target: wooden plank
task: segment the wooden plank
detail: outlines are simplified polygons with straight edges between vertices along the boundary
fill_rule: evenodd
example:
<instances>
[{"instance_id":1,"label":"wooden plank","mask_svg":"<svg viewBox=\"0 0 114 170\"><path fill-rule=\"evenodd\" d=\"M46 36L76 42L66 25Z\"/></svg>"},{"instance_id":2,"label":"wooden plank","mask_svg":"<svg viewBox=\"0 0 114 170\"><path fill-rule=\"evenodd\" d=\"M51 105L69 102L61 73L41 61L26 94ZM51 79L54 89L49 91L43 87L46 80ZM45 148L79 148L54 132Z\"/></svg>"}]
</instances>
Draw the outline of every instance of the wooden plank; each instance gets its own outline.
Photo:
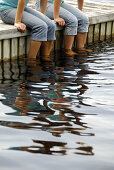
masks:
<instances>
[{"instance_id":1,"label":"wooden plank","mask_svg":"<svg viewBox=\"0 0 114 170\"><path fill-rule=\"evenodd\" d=\"M113 20L112 31L112 37L114 37L114 22Z\"/></svg>"},{"instance_id":2,"label":"wooden plank","mask_svg":"<svg viewBox=\"0 0 114 170\"><path fill-rule=\"evenodd\" d=\"M17 58L18 54L18 38L15 38L11 39L11 58Z\"/></svg>"},{"instance_id":3,"label":"wooden plank","mask_svg":"<svg viewBox=\"0 0 114 170\"><path fill-rule=\"evenodd\" d=\"M55 50L60 50L63 46L63 31L56 31L56 37L55 46Z\"/></svg>"},{"instance_id":4,"label":"wooden plank","mask_svg":"<svg viewBox=\"0 0 114 170\"><path fill-rule=\"evenodd\" d=\"M2 40L0 40L0 61L2 58Z\"/></svg>"},{"instance_id":5,"label":"wooden plank","mask_svg":"<svg viewBox=\"0 0 114 170\"><path fill-rule=\"evenodd\" d=\"M28 54L29 51L30 41L31 36L27 36L26 39L26 49L25 53Z\"/></svg>"},{"instance_id":6,"label":"wooden plank","mask_svg":"<svg viewBox=\"0 0 114 170\"><path fill-rule=\"evenodd\" d=\"M26 36L31 34L29 30L28 30L24 33L19 32L15 26L13 25L3 23L0 19L0 40L8 39L17 37Z\"/></svg>"},{"instance_id":7,"label":"wooden plank","mask_svg":"<svg viewBox=\"0 0 114 170\"><path fill-rule=\"evenodd\" d=\"M3 59L6 60L10 59L11 52L10 49L10 39L6 40L3 40Z\"/></svg>"},{"instance_id":8,"label":"wooden plank","mask_svg":"<svg viewBox=\"0 0 114 170\"><path fill-rule=\"evenodd\" d=\"M3 71L2 68L2 63L0 63L0 84L3 78L2 71Z\"/></svg>"},{"instance_id":9,"label":"wooden plank","mask_svg":"<svg viewBox=\"0 0 114 170\"><path fill-rule=\"evenodd\" d=\"M102 12L98 14L97 12L95 16L90 16L89 14L89 20L91 25L95 24L102 23L114 20L114 11L112 11L112 13L107 14L107 13L102 14ZM110 11L110 12L111 12L111 11Z\"/></svg>"},{"instance_id":10,"label":"wooden plank","mask_svg":"<svg viewBox=\"0 0 114 170\"><path fill-rule=\"evenodd\" d=\"M106 35L106 23L101 23L100 36L100 41L104 41L106 36L105 33Z\"/></svg>"},{"instance_id":11,"label":"wooden plank","mask_svg":"<svg viewBox=\"0 0 114 170\"><path fill-rule=\"evenodd\" d=\"M112 22L107 22L106 35L106 39L112 38L111 37L112 32L111 34L111 32Z\"/></svg>"},{"instance_id":12,"label":"wooden plank","mask_svg":"<svg viewBox=\"0 0 114 170\"><path fill-rule=\"evenodd\" d=\"M25 37L20 37L19 40L19 56L21 56L25 54Z\"/></svg>"},{"instance_id":13,"label":"wooden plank","mask_svg":"<svg viewBox=\"0 0 114 170\"><path fill-rule=\"evenodd\" d=\"M89 26L88 37L88 44L89 44L93 42L93 25L91 25Z\"/></svg>"},{"instance_id":14,"label":"wooden plank","mask_svg":"<svg viewBox=\"0 0 114 170\"><path fill-rule=\"evenodd\" d=\"M95 26L94 33L94 42L99 41L99 37L100 29L100 24L96 24Z\"/></svg>"}]
</instances>

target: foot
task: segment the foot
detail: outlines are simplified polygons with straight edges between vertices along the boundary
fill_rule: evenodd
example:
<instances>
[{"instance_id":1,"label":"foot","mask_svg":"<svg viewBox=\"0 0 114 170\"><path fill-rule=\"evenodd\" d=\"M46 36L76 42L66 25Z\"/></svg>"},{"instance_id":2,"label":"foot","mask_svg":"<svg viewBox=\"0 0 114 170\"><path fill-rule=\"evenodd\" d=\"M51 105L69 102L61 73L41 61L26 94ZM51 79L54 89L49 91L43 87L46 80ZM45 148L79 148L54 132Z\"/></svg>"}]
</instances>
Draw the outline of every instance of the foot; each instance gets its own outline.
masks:
<instances>
[{"instance_id":1,"label":"foot","mask_svg":"<svg viewBox=\"0 0 114 170\"><path fill-rule=\"evenodd\" d=\"M78 54L70 49L64 49L64 53L67 55L71 56L74 55L78 55Z\"/></svg>"}]
</instances>

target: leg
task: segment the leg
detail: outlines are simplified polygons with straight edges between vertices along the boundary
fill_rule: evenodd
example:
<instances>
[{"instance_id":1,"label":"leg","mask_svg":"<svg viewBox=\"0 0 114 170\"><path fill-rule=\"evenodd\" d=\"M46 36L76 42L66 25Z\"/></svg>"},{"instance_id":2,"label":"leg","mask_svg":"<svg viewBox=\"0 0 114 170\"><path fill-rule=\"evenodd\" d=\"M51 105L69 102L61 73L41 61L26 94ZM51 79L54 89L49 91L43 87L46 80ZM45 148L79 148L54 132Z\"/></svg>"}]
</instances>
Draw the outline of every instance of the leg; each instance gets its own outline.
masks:
<instances>
[{"instance_id":1,"label":"leg","mask_svg":"<svg viewBox=\"0 0 114 170\"><path fill-rule=\"evenodd\" d=\"M26 6L25 11L31 14L35 17L40 20L40 22L46 23L45 24L47 28L47 35L46 40L41 40L44 41L50 41L55 40L55 33L56 27L54 21L53 21L43 14L41 12L33 10L32 8L27 7ZM39 36L40 40L42 37L44 33L43 33L40 35ZM40 33L41 32L41 28L39 28ZM41 27L39 22L38 25L40 27ZM30 20L29 17L28 20Z\"/></svg>"},{"instance_id":2,"label":"leg","mask_svg":"<svg viewBox=\"0 0 114 170\"><path fill-rule=\"evenodd\" d=\"M81 11L78 9L77 9L70 5L65 3L62 3L61 7L62 5L62 7L70 12L77 18L78 22L77 34L76 39L76 47L79 49L84 48L84 46L86 42L87 35L89 23L89 21L85 14Z\"/></svg>"},{"instance_id":3,"label":"leg","mask_svg":"<svg viewBox=\"0 0 114 170\"><path fill-rule=\"evenodd\" d=\"M72 51L71 48L72 50L72 45L74 41L74 36L64 35L64 50L67 55L77 55L77 53Z\"/></svg>"},{"instance_id":4,"label":"leg","mask_svg":"<svg viewBox=\"0 0 114 170\"><path fill-rule=\"evenodd\" d=\"M42 42L41 49L40 53L41 51L41 56L45 56L48 55L46 56L50 55L51 50L53 46L53 41L49 41L45 42Z\"/></svg>"},{"instance_id":5,"label":"leg","mask_svg":"<svg viewBox=\"0 0 114 170\"><path fill-rule=\"evenodd\" d=\"M53 22L44 15L39 12L36 11L30 8L26 7L25 8L23 14L22 21L30 30L31 28L31 37L29 53L29 57L31 58L35 58L35 56L40 48L41 42L46 41L47 41L48 38L50 41L55 39L55 26L54 22ZM5 11L5 13L3 17L3 21L6 23L11 24L13 25L15 20L16 12L16 8L12 8L12 9Z\"/></svg>"},{"instance_id":6,"label":"leg","mask_svg":"<svg viewBox=\"0 0 114 170\"><path fill-rule=\"evenodd\" d=\"M29 58L34 58L35 60L38 51L40 47L41 43L41 41L46 41L47 39L47 27L46 29L47 25L44 22L35 16L28 12L24 11L23 13L22 22L29 28L30 28L32 32L30 44L29 52L28 54ZM13 25L15 20L16 10L17 9L12 8L12 9L5 11L5 16L3 17L3 21L6 23L11 24Z\"/></svg>"},{"instance_id":7,"label":"leg","mask_svg":"<svg viewBox=\"0 0 114 170\"><path fill-rule=\"evenodd\" d=\"M37 54L41 45L41 42L36 41L32 41L31 39L30 44L28 55L29 59L36 59Z\"/></svg>"},{"instance_id":8,"label":"leg","mask_svg":"<svg viewBox=\"0 0 114 170\"><path fill-rule=\"evenodd\" d=\"M34 15L37 16L38 15L41 20L43 20L47 25L47 41L43 41L41 47L41 56L49 56L50 55L50 51L51 51L53 45L53 41L55 38L55 31L56 27L55 29L55 23L46 16L44 15L38 11L38 12L34 11L29 8L30 12ZM39 12L40 14L40 16L39 16ZM27 10L28 12L28 7Z\"/></svg>"},{"instance_id":9,"label":"leg","mask_svg":"<svg viewBox=\"0 0 114 170\"><path fill-rule=\"evenodd\" d=\"M72 45L74 41L74 36L70 36L64 35L64 48L67 49L71 49L72 47Z\"/></svg>"},{"instance_id":10,"label":"leg","mask_svg":"<svg viewBox=\"0 0 114 170\"><path fill-rule=\"evenodd\" d=\"M67 51L67 54L75 55L76 53L71 51L73 42L74 42L74 37L77 33L77 29L78 23L76 17L72 16L74 15L72 14L68 11L65 9L61 7L60 8L60 17L64 19L66 23L65 27L64 28L64 48L66 53ZM47 8L46 14L49 18L54 19L53 14L53 8L54 8L52 3L48 3Z\"/></svg>"},{"instance_id":11,"label":"leg","mask_svg":"<svg viewBox=\"0 0 114 170\"><path fill-rule=\"evenodd\" d=\"M92 50L90 49L85 49L84 46L86 42L87 33L86 32L84 33L78 33L76 39L76 48L79 53L88 52L92 52Z\"/></svg>"},{"instance_id":12,"label":"leg","mask_svg":"<svg viewBox=\"0 0 114 170\"><path fill-rule=\"evenodd\" d=\"M83 49L86 42L87 33L78 33L76 37L76 45L77 49Z\"/></svg>"},{"instance_id":13,"label":"leg","mask_svg":"<svg viewBox=\"0 0 114 170\"><path fill-rule=\"evenodd\" d=\"M53 47L53 41L48 41L46 42L42 42L41 48L40 51L41 60L44 61L50 61L51 59L50 55L49 57L52 47Z\"/></svg>"}]
</instances>

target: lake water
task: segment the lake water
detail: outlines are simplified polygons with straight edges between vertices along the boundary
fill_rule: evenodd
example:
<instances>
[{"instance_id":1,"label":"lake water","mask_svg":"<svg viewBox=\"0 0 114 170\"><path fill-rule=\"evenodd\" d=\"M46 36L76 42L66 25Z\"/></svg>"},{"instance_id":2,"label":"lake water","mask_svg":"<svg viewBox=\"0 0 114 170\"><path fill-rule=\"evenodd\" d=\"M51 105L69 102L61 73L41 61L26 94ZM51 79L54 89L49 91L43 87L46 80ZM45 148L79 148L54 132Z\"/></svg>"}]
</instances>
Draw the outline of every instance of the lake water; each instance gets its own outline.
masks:
<instances>
[{"instance_id":1,"label":"lake water","mask_svg":"<svg viewBox=\"0 0 114 170\"><path fill-rule=\"evenodd\" d=\"M1 62L0 67L0 146L0 170L64 170L62 169L71 170L114 170L114 121L113 123L114 117L114 41L112 42L108 42L96 44L89 47L94 51L90 54L74 56L70 57L64 55L60 52L55 53L51 60L48 62L39 60L35 63L29 65L26 60L18 60L7 62Z\"/></svg>"},{"instance_id":2,"label":"lake water","mask_svg":"<svg viewBox=\"0 0 114 170\"><path fill-rule=\"evenodd\" d=\"M98 3L109 4L113 4L114 6L114 0L86 0L83 2L91 2L89 3L93 2Z\"/></svg>"},{"instance_id":3,"label":"lake water","mask_svg":"<svg viewBox=\"0 0 114 170\"><path fill-rule=\"evenodd\" d=\"M114 5L114 0L84 0L84 2L90 3L94 3L97 4L95 3L100 4L107 5L105 4L110 5ZM63 0L66 2L71 3L72 1L72 5L74 1L74 4L77 3L77 0ZM32 0L32 3L33 1L35 5L36 0ZM31 4L31 1L30 2Z\"/></svg>"}]
</instances>

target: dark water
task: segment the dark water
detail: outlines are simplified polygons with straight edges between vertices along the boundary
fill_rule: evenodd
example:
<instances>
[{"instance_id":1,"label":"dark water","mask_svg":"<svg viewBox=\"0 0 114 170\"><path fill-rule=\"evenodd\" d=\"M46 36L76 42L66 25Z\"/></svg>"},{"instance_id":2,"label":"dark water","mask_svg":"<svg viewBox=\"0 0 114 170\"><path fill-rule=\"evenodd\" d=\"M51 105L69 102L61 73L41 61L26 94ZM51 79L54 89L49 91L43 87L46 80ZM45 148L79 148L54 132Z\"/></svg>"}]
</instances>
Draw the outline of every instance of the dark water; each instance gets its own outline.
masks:
<instances>
[{"instance_id":1,"label":"dark water","mask_svg":"<svg viewBox=\"0 0 114 170\"><path fill-rule=\"evenodd\" d=\"M58 52L53 56L51 61L47 62L38 60L38 63L28 64L27 63L26 59L7 62L1 62L0 69L0 130L0 170L56 170L60 169L73 170L114 170L114 110L114 42L106 42L104 43L100 43L90 47L95 51L91 54L81 55L69 57L64 55L60 52Z\"/></svg>"}]
</instances>

